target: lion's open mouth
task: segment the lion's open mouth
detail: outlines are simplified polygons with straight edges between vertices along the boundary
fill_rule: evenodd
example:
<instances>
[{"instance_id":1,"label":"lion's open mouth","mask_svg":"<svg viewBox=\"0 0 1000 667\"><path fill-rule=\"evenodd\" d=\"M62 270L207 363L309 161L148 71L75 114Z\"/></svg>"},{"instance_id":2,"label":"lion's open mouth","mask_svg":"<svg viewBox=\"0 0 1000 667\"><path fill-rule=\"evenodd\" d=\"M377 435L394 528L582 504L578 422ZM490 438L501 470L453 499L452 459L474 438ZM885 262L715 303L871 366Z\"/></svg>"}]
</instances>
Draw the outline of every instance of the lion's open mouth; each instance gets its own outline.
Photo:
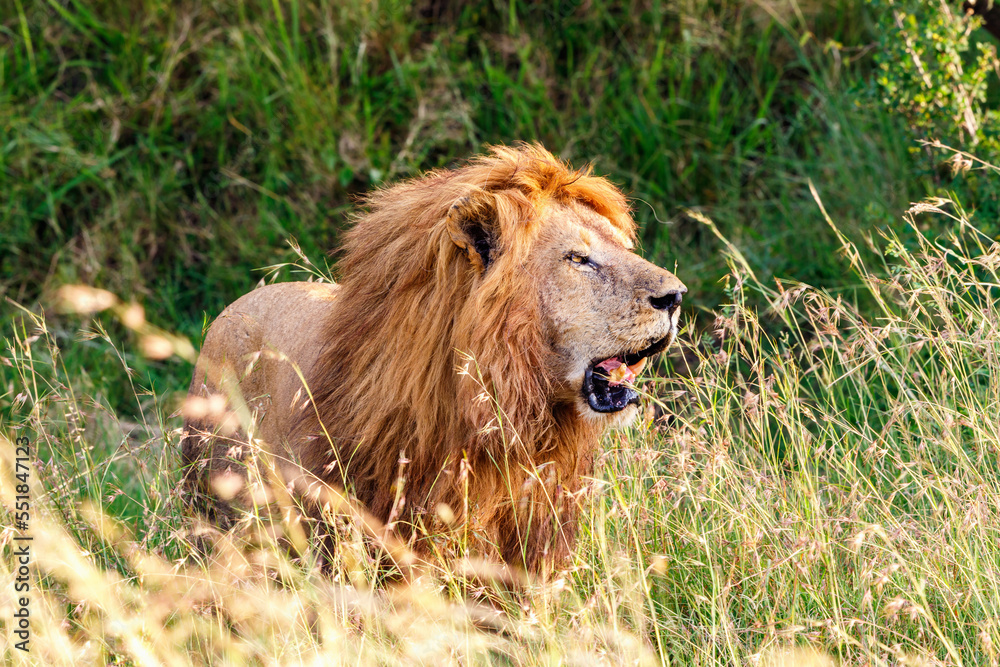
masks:
<instances>
[{"instance_id":1,"label":"lion's open mouth","mask_svg":"<svg viewBox=\"0 0 1000 667\"><path fill-rule=\"evenodd\" d=\"M638 352L623 353L594 362L586 369L582 390L589 405L594 411L602 413L613 413L625 409L629 404L639 404L639 396L633 386L634 380L644 367L648 358L662 351L670 342L669 335Z\"/></svg>"}]
</instances>

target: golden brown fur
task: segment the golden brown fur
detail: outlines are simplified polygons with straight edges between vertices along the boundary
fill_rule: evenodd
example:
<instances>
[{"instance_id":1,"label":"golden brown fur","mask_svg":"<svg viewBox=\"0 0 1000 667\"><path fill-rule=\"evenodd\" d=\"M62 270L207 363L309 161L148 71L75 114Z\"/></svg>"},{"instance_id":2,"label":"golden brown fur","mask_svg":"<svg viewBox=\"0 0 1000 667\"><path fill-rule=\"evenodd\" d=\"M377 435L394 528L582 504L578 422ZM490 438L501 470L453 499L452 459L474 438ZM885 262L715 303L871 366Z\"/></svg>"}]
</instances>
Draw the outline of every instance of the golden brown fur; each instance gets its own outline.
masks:
<instances>
[{"instance_id":1,"label":"golden brown fur","mask_svg":"<svg viewBox=\"0 0 1000 667\"><path fill-rule=\"evenodd\" d=\"M469 526L479 538L476 548L532 570L569 552L576 523L576 501L604 428L635 416L634 405L610 416L590 411L580 389L585 366L619 352L633 352L676 333L676 303L667 310L648 302L684 291L680 281L630 252L635 230L624 196L605 179L570 169L539 146L499 147L459 169L436 172L374 192L346 237L338 287L296 283L258 289L229 307L209 330L191 389L192 395L231 394L237 385L259 425L254 434L279 456L295 462L282 467L286 478L303 470L330 484L349 489L379 520L393 523L398 534L415 539L446 530L439 517L456 516L453 526ZM209 421L189 418L183 447L190 487L211 494L211 478L229 469L241 474L243 431L231 439L199 436L198 431L212 431ZM589 266L567 260L567 249L582 247L602 260ZM291 361L298 366L314 399L311 404Z\"/></svg>"}]
</instances>

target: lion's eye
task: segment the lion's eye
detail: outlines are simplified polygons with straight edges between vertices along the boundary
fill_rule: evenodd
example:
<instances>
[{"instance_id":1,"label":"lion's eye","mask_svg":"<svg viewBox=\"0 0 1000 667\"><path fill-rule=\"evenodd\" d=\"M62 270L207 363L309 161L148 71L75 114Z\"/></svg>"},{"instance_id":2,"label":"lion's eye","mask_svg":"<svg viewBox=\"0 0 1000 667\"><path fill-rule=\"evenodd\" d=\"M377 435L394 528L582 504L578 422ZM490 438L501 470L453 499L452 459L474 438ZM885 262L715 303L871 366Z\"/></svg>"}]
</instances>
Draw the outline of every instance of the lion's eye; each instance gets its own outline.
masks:
<instances>
[{"instance_id":1,"label":"lion's eye","mask_svg":"<svg viewBox=\"0 0 1000 667\"><path fill-rule=\"evenodd\" d=\"M584 265L589 263L589 258L585 255L576 252L572 252L567 255L567 259L575 264Z\"/></svg>"}]
</instances>

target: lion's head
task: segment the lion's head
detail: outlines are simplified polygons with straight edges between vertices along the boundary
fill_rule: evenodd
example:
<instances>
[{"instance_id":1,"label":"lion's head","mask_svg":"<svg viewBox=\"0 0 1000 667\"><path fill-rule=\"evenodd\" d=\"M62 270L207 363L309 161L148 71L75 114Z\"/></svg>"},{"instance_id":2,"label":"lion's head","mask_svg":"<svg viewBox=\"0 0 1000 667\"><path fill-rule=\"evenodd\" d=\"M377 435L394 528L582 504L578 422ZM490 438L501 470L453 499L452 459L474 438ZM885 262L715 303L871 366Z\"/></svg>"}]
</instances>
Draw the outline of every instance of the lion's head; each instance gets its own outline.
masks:
<instances>
[{"instance_id":1,"label":"lion's head","mask_svg":"<svg viewBox=\"0 0 1000 667\"><path fill-rule=\"evenodd\" d=\"M539 366L520 369L544 378L551 403L573 403L584 417L620 426L635 418L639 397L631 384L651 356L663 350L676 337L681 297L687 290L673 274L644 260L633 251L635 227L622 195L604 179L569 169L541 148L532 147L515 150L498 147L478 164L507 179L502 189L475 188L452 205L444 222L451 239L465 253L482 296L474 300L479 313L472 318L480 327L479 336L491 336L507 327L526 325L507 319L516 313L533 320ZM517 301L517 310L492 312L498 305ZM476 332L468 332L470 347L475 348ZM516 357L527 352L511 348L508 353Z\"/></svg>"},{"instance_id":2,"label":"lion's head","mask_svg":"<svg viewBox=\"0 0 1000 667\"><path fill-rule=\"evenodd\" d=\"M639 397L630 384L642 370L648 358L666 348L677 334L680 301L686 289L675 276L634 254L632 236L586 204L573 200L549 205L541 212L542 226L524 270L537 286L545 342L552 347L547 371L552 379L555 400L573 401L582 415L592 419L604 419L618 427L636 416Z\"/></svg>"}]
</instances>

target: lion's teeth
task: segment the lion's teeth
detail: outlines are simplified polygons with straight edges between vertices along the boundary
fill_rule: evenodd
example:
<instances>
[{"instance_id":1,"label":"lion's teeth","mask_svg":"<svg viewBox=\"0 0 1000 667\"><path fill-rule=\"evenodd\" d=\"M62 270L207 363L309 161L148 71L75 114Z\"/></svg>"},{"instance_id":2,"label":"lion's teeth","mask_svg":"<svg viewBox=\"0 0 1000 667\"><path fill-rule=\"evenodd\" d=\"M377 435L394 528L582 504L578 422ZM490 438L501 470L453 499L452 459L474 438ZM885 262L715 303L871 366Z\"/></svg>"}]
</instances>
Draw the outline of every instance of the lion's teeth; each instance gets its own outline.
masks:
<instances>
[{"instance_id":1,"label":"lion's teeth","mask_svg":"<svg viewBox=\"0 0 1000 667\"><path fill-rule=\"evenodd\" d=\"M647 360L648 359L644 357L634 364L628 367L636 377L639 375L645 367Z\"/></svg>"}]
</instances>

